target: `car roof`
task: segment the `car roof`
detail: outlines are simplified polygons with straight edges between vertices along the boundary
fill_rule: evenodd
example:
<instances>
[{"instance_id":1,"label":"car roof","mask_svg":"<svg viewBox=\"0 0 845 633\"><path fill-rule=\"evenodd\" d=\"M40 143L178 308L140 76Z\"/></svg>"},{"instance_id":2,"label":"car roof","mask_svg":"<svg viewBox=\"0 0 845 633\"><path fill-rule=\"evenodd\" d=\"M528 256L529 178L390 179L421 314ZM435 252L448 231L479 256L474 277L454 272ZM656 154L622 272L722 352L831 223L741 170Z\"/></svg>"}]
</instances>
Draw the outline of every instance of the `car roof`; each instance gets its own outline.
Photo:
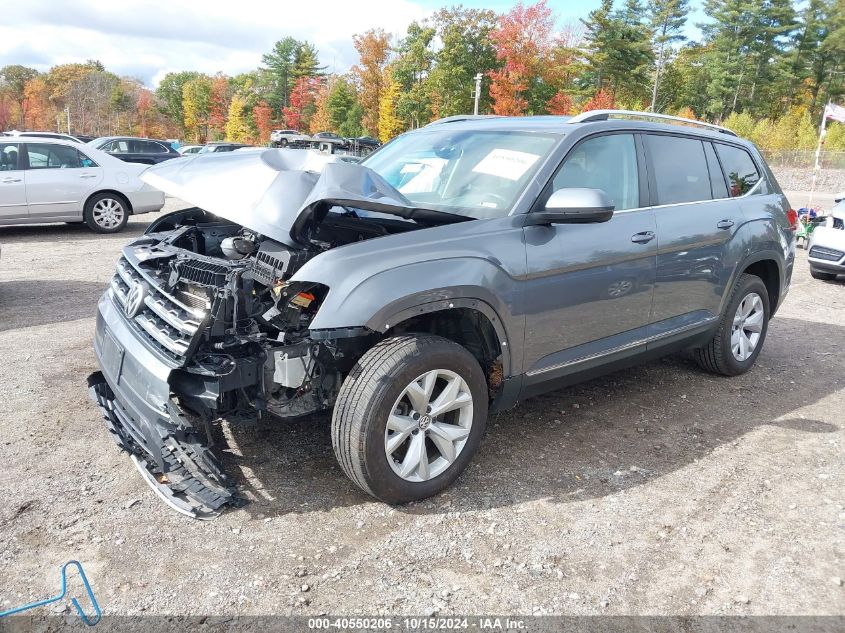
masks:
<instances>
[{"instance_id":1,"label":"car roof","mask_svg":"<svg viewBox=\"0 0 845 633\"><path fill-rule=\"evenodd\" d=\"M92 140L96 141L119 140L141 140L154 141L162 143L167 143L163 140L146 137L122 136L103 136L101 137L97 137Z\"/></svg>"},{"instance_id":2,"label":"car roof","mask_svg":"<svg viewBox=\"0 0 845 633\"><path fill-rule=\"evenodd\" d=\"M730 142L750 143L739 137L713 129L696 127L692 124L671 124L632 119L610 119L598 121L570 122L572 116L542 115L514 117L485 115L479 116L468 115L464 117L454 117L434 122L413 132L421 132L440 129L500 131L513 131L565 135L582 126L597 130L637 130L659 132L681 133Z\"/></svg>"}]
</instances>

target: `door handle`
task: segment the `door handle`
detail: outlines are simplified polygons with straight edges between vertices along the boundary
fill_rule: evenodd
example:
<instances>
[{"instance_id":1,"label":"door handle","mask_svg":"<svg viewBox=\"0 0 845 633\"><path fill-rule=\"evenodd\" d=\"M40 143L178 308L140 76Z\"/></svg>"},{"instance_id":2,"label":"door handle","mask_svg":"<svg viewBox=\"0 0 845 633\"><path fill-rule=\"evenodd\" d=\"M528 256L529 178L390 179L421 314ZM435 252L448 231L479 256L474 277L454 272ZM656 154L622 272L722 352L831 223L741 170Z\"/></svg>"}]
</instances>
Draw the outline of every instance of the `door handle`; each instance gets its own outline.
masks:
<instances>
[{"instance_id":1,"label":"door handle","mask_svg":"<svg viewBox=\"0 0 845 633\"><path fill-rule=\"evenodd\" d=\"M726 219L719 221L717 224L717 228L720 229L725 230L730 228L734 225L734 221L730 219Z\"/></svg>"},{"instance_id":2,"label":"door handle","mask_svg":"<svg viewBox=\"0 0 845 633\"><path fill-rule=\"evenodd\" d=\"M651 231L646 231L635 234L631 237L631 241L634 243L644 244L649 242L655 238L655 233Z\"/></svg>"},{"instance_id":3,"label":"door handle","mask_svg":"<svg viewBox=\"0 0 845 633\"><path fill-rule=\"evenodd\" d=\"M85 179L95 178L98 176L95 174L84 174L80 176L80 178Z\"/></svg>"},{"instance_id":4,"label":"door handle","mask_svg":"<svg viewBox=\"0 0 845 633\"><path fill-rule=\"evenodd\" d=\"M9 183L20 182L23 180L19 178L12 178L8 177L10 178L5 178L1 181L4 183Z\"/></svg>"}]
</instances>

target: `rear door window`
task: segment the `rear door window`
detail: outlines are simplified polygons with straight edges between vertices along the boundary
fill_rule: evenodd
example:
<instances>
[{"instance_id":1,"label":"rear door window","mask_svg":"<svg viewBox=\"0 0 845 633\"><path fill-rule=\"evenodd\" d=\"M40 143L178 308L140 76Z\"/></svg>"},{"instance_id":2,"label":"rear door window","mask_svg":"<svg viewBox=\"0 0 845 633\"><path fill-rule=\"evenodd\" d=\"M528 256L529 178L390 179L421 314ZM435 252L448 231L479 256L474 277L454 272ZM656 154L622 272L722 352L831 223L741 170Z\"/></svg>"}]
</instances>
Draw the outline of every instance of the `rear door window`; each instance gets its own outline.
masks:
<instances>
[{"instance_id":1,"label":"rear door window","mask_svg":"<svg viewBox=\"0 0 845 633\"><path fill-rule=\"evenodd\" d=\"M741 196L749 192L757 183L760 179L760 175L755 164L750 155L746 150L740 148L719 143L714 144L730 187L729 192L731 197Z\"/></svg>"},{"instance_id":2,"label":"rear door window","mask_svg":"<svg viewBox=\"0 0 845 633\"><path fill-rule=\"evenodd\" d=\"M83 167L79 153L75 148L58 144L45 144L27 143L26 147L30 169L50 169L79 168Z\"/></svg>"},{"instance_id":3,"label":"rear door window","mask_svg":"<svg viewBox=\"0 0 845 633\"><path fill-rule=\"evenodd\" d=\"M646 137L656 184L657 200L658 205L674 204L707 200L712 199L710 179L702 140L684 137L651 134Z\"/></svg>"}]
</instances>

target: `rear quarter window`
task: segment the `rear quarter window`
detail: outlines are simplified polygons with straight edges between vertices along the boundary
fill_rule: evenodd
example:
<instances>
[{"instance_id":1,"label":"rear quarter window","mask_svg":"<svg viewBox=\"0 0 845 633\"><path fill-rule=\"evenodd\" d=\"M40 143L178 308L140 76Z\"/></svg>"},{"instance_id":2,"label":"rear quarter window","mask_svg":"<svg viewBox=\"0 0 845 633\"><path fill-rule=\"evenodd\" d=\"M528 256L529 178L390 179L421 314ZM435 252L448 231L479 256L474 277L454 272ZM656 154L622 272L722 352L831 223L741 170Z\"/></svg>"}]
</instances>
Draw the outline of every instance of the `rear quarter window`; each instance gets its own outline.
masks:
<instances>
[{"instance_id":1,"label":"rear quarter window","mask_svg":"<svg viewBox=\"0 0 845 633\"><path fill-rule=\"evenodd\" d=\"M748 193L757 183L760 179L760 174L750 154L744 149L720 143L714 143L716 150L729 185L729 196L736 197Z\"/></svg>"}]
</instances>

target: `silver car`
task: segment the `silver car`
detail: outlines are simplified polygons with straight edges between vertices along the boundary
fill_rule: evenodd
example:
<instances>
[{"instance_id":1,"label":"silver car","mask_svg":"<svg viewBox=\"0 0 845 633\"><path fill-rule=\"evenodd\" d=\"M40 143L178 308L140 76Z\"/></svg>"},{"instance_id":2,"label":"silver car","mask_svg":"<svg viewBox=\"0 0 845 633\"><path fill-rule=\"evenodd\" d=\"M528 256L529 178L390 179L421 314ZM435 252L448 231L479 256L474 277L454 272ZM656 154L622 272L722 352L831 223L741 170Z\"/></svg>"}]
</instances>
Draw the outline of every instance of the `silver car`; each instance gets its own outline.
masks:
<instances>
[{"instance_id":1,"label":"silver car","mask_svg":"<svg viewBox=\"0 0 845 633\"><path fill-rule=\"evenodd\" d=\"M816 228L812 233L809 240L809 255L810 271L813 278L828 281L833 280L839 275L845 274L845 200L839 200L823 225Z\"/></svg>"}]
</instances>

